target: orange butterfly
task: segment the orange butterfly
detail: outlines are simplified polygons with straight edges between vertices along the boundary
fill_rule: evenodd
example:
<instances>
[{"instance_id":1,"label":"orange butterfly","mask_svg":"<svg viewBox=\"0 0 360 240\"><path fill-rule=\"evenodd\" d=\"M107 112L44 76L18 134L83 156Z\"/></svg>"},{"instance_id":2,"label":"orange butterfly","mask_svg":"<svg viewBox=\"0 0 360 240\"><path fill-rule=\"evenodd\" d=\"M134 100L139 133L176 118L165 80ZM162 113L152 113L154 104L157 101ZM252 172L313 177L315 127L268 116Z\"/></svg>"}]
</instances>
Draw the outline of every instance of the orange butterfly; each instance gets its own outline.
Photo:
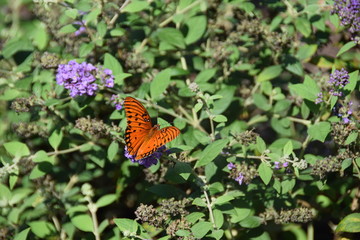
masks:
<instances>
[{"instance_id":1,"label":"orange butterfly","mask_svg":"<svg viewBox=\"0 0 360 240\"><path fill-rule=\"evenodd\" d=\"M130 155L135 156L135 160L139 160L144 158L150 155L156 151L160 147L176 138L180 134L180 130L173 126L167 127L160 129L160 126L157 124L153 126L149 115L147 111L143 105L139 101L134 98L130 97L126 97L124 103L125 111L127 119L127 126L125 134L125 139L127 150Z\"/></svg>"}]
</instances>

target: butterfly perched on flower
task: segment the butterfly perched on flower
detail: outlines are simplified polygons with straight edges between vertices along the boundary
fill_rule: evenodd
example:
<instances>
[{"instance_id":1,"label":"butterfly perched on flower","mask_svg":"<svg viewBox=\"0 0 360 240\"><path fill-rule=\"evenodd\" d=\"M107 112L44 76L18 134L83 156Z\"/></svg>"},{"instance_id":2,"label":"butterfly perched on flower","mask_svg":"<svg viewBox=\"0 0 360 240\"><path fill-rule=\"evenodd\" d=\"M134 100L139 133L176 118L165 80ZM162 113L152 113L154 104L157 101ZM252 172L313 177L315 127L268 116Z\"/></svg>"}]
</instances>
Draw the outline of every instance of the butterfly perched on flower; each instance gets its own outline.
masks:
<instances>
[{"instance_id":1,"label":"butterfly perched on flower","mask_svg":"<svg viewBox=\"0 0 360 240\"><path fill-rule=\"evenodd\" d=\"M173 126L166 127L161 129L159 124L153 125L151 121L150 116L145 108L139 101L134 98L130 97L126 97L124 102L124 106L127 120L127 126L125 134L125 139L127 151L135 160L139 160L151 155L162 146L176 138L180 134L180 130Z\"/></svg>"}]
</instances>

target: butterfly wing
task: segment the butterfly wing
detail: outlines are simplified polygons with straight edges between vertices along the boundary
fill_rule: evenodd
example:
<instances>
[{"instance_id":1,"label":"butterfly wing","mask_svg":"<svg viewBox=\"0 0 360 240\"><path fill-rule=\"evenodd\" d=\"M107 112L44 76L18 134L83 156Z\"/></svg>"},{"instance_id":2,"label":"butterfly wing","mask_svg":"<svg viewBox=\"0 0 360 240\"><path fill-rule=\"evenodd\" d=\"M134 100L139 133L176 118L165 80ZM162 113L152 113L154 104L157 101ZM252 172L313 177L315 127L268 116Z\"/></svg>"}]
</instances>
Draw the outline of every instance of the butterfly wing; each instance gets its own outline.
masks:
<instances>
[{"instance_id":1,"label":"butterfly wing","mask_svg":"<svg viewBox=\"0 0 360 240\"><path fill-rule=\"evenodd\" d=\"M138 149L137 154L135 159L138 160L148 156L155 152L158 148L162 146L176 138L180 133L179 129L173 126L169 126L171 127L166 127L159 130L155 128L151 131L154 131L152 135L146 138L144 142L142 143L140 148Z\"/></svg>"},{"instance_id":2,"label":"butterfly wing","mask_svg":"<svg viewBox=\"0 0 360 240\"><path fill-rule=\"evenodd\" d=\"M134 98L130 97L126 97L124 102L124 106L127 120L127 126L125 134L125 140L128 152L132 155L138 155L137 153L139 149L147 138L152 127L153 127L151 121L150 117L147 111L143 105L139 101Z\"/></svg>"}]
</instances>

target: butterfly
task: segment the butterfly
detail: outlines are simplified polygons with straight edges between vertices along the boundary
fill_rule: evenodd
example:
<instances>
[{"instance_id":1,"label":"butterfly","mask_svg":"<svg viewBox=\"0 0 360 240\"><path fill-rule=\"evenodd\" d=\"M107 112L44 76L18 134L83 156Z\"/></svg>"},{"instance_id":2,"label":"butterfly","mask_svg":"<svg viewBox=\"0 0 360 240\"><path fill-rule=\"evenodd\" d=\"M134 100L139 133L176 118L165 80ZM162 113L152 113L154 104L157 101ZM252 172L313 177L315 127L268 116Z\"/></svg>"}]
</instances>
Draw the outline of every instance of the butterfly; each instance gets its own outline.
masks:
<instances>
[{"instance_id":1,"label":"butterfly","mask_svg":"<svg viewBox=\"0 0 360 240\"><path fill-rule=\"evenodd\" d=\"M160 124L153 125L151 121L150 116L145 108L139 101L134 98L130 97L126 97L124 102L124 106L127 120L127 127L125 133L125 139L127 150L129 154L135 156L135 160L139 160L148 156L155 152L158 148L171 141L177 137L180 133L179 129L173 126L167 127L160 129Z\"/></svg>"}]
</instances>

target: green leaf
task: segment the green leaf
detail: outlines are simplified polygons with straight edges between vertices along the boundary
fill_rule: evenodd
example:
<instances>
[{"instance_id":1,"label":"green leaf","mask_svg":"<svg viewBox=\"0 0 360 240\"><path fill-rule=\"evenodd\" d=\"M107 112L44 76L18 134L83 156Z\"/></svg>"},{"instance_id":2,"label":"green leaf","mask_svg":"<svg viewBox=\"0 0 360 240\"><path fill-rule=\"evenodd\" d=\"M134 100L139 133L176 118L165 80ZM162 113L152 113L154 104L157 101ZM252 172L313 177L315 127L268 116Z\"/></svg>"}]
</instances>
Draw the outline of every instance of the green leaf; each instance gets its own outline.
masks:
<instances>
[{"instance_id":1,"label":"green leaf","mask_svg":"<svg viewBox=\"0 0 360 240\"><path fill-rule=\"evenodd\" d=\"M304 99L307 99L313 102L314 102L317 97L317 95L320 91L320 90L316 83L312 78L307 75L306 74L304 81L304 83L299 84L289 85L289 88L293 91L298 95Z\"/></svg>"},{"instance_id":2,"label":"green leaf","mask_svg":"<svg viewBox=\"0 0 360 240\"><path fill-rule=\"evenodd\" d=\"M51 135L48 140L50 144L55 151L57 150L63 138L63 133L60 129L56 129L56 131L55 129Z\"/></svg>"},{"instance_id":3,"label":"green leaf","mask_svg":"<svg viewBox=\"0 0 360 240\"><path fill-rule=\"evenodd\" d=\"M93 50L95 46L95 44L93 43L82 43L79 48L79 57L87 57Z\"/></svg>"},{"instance_id":4,"label":"green leaf","mask_svg":"<svg viewBox=\"0 0 360 240\"><path fill-rule=\"evenodd\" d=\"M56 231L54 225L48 222L44 221L34 221L27 224L30 226L31 230L37 237L45 239L44 238L47 236L54 234Z\"/></svg>"},{"instance_id":5,"label":"green leaf","mask_svg":"<svg viewBox=\"0 0 360 240\"><path fill-rule=\"evenodd\" d=\"M97 18L101 13L101 9L99 8L93 8L95 9L89 12L91 13L89 13L86 15L85 15L83 19L86 24L88 24L93 21L97 19Z\"/></svg>"},{"instance_id":6,"label":"green leaf","mask_svg":"<svg viewBox=\"0 0 360 240\"><path fill-rule=\"evenodd\" d=\"M235 214L232 214L231 217L231 221L232 223L236 223L241 221L248 217L251 212L251 209L247 208L243 208L235 207Z\"/></svg>"},{"instance_id":7,"label":"green leaf","mask_svg":"<svg viewBox=\"0 0 360 240\"><path fill-rule=\"evenodd\" d=\"M196 113L200 110L201 110L203 106L203 102L201 101L202 102L197 102L194 107L195 108L193 108Z\"/></svg>"},{"instance_id":8,"label":"green leaf","mask_svg":"<svg viewBox=\"0 0 360 240\"><path fill-rule=\"evenodd\" d=\"M283 149L283 153L285 156L289 156L293 151L293 147L292 142L290 139L285 145Z\"/></svg>"},{"instance_id":9,"label":"green leaf","mask_svg":"<svg viewBox=\"0 0 360 240\"><path fill-rule=\"evenodd\" d=\"M295 185L296 184L296 180L295 179L291 179L289 180L285 180L281 182L282 195L283 194L285 194L291 191Z\"/></svg>"},{"instance_id":10,"label":"green leaf","mask_svg":"<svg viewBox=\"0 0 360 240\"><path fill-rule=\"evenodd\" d=\"M259 153L263 153L266 149L266 144L264 140L259 136L257 136L256 139L256 149L257 149Z\"/></svg>"},{"instance_id":11,"label":"green leaf","mask_svg":"<svg viewBox=\"0 0 360 240\"><path fill-rule=\"evenodd\" d=\"M254 216L249 216L240 222L240 226L241 226L245 228L255 228L261 225L262 221L262 218Z\"/></svg>"},{"instance_id":12,"label":"green leaf","mask_svg":"<svg viewBox=\"0 0 360 240\"><path fill-rule=\"evenodd\" d=\"M195 198L192 203L192 205L194 205L202 207L206 207L207 206L204 200L200 198Z\"/></svg>"},{"instance_id":13,"label":"green leaf","mask_svg":"<svg viewBox=\"0 0 360 240\"><path fill-rule=\"evenodd\" d=\"M57 32L61 34L66 34L73 33L78 30L77 29L77 28L72 25L73 24L69 24L64 26Z\"/></svg>"},{"instance_id":14,"label":"green leaf","mask_svg":"<svg viewBox=\"0 0 360 240\"><path fill-rule=\"evenodd\" d=\"M304 44L306 45L302 45L299 49L298 47L298 51L296 55L297 58L302 61L307 61L311 59L311 58L316 52L318 48L319 47L315 44L310 44L312 45Z\"/></svg>"},{"instance_id":15,"label":"green leaf","mask_svg":"<svg viewBox=\"0 0 360 240\"><path fill-rule=\"evenodd\" d=\"M112 30L111 29L110 34L111 36L116 37L122 36L126 33L125 29L121 28L116 28Z\"/></svg>"},{"instance_id":16,"label":"green leaf","mask_svg":"<svg viewBox=\"0 0 360 240\"><path fill-rule=\"evenodd\" d=\"M221 211L217 209L214 209L213 212L214 219L215 223L215 225L217 228L221 228L224 222L224 217Z\"/></svg>"},{"instance_id":17,"label":"green leaf","mask_svg":"<svg viewBox=\"0 0 360 240\"><path fill-rule=\"evenodd\" d=\"M65 11L65 15L73 19L76 19L78 12L78 10L76 9L69 9Z\"/></svg>"},{"instance_id":18,"label":"green leaf","mask_svg":"<svg viewBox=\"0 0 360 240\"><path fill-rule=\"evenodd\" d=\"M360 213L353 213L348 215L344 218L343 218L337 226L335 232L339 233L339 232L358 233L360 232Z\"/></svg>"},{"instance_id":19,"label":"green leaf","mask_svg":"<svg viewBox=\"0 0 360 240\"><path fill-rule=\"evenodd\" d=\"M82 205L78 204L78 205L71 207L66 211L66 214L70 215L77 212L84 213L88 211L88 207L86 205Z\"/></svg>"},{"instance_id":20,"label":"green leaf","mask_svg":"<svg viewBox=\"0 0 360 240\"><path fill-rule=\"evenodd\" d=\"M15 157L21 158L20 157L31 155L30 154L30 152L27 146L23 143L15 141L11 142L9 142L4 144L4 146L7 152L11 155Z\"/></svg>"},{"instance_id":21,"label":"green leaf","mask_svg":"<svg viewBox=\"0 0 360 240\"><path fill-rule=\"evenodd\" d=\"M222 115L216 115L213 119L214 122L227 122L228 120L226 116Z\"/></svg>"},{"instance_id":22,"label":"green leaf","mask_svg":"<svg viewBox=\"0 0 360 240\"><path fill-rule=\"evenodd\" d=\"M311 29L311 25L308 19L301 17L297 17L295 20L295 26L298 31L302 33L305 37L309 37L312 31Z\"/></svg>"},{"instance_id":23,"label":"green leaf","mask_svg":"<svg viewBox=\"0 0 360 240\"><path fill-rule=\"evenodd\" d=\"M350 158L346 158L348 159L343 160L341 164L341 170L343 171L349 167L350 167L352 163L352 159Z\"/></svg>"},{"instance_id":24,"label":"green leaf","mask_svg":"<svg viewBox=\"0 0 360 240\"><path fill-rule=\"evenodd\" d=\"M166 179L168 179L172 181L173 182L179 183L183 183L187 181L191 175L192 171L192 169L190 165L186 163L179 162L175 164L176 165L172 168L169 168L167 173L166 175Z\"/></svg>"},{"instance_id":25,"label":"green leaf","mask_svg":"<svg viewBox=\"0 0 360 240\"><path fill-rule=\"evenodd\" d=\"M118 228L123 232L127 231L128 232L133 233L131 234L136 234L138 227L138 225L136 221L130 219L122 218L116 218L118 219L114 219L114 221Z\"/></svg>"},{"instance_id":26,"label":"green leaf","mask_svg":"<svg viewBox=\"0 0 360 240\"><path fill-rule=\"evenodd\" d=\"M82 231L87 232L93 232L93 224L92 220L90 216L86 214L78 214L71 217L71 221L74 225L74 226Z\"/></svg>"},{"instance_id":27,"label":"green leaf","mask_svg":"<svg viewBox=\"0 0 360 240\"><path fill-rule=\"evenodd\" d=\"M5 185L1 183L0 184L0 193L1 191L0 198L0 206L6 206L11 199L12 195L12 194L9 188Z\"/></svg>"},{"instance_id":28,"label":"green leaf","mask_svg":"<svg viewBox=\"0 0 360 240\"><path fill-rule=\"evenodd\" d=\"M116 196L115 194L108 194L103 196L96 202L96 206L99 208L109 205L115 201L117 197Z\"/></svg>"},{"instance_id":29,"label":"green leaf","mask_svg":"<svg viewBox=\"0 0 360 240\"><path fill-rule=\"evenodd\" d=\"M205 216L205 214L201 212L193 212L188 215L186 216L185 217L188 222L192 223L192 224L196 222L201 218Z\"/></svg>"},{"instance_id":30,"label":"green leaf","mask_svg":"<svg viewBox=\"0 0 360 240\"><path fill-rule=\"evenodd\" d=\"M349 82L344 88L344 90L349 91L350 91L350 92L354 90L357 84L358 80L358 78L359 70L355 71L349 74Z\"/></svg>"},{"instance_id":31,"label":"green leaf","mask_svg":"<svg viewBox=\"0 0 360 240\"><path fill-rule=\"evenodd\" d=\"M351 143L355 142L358 136L358 132L352 132L347 138L345 142L345 145L349 145Z\"/></svg>"},{"instance_id":32,"label":"green leaf","mask_svg":"<svg viewBox=\"0 0 360 240\"><path fill-rule=\"evenodd\" d=\"M183 49L185 48L185 41L183 36L181 32L178 30L174 28L161 28L157 31L157 35L160 40L161 41L170 45L173 46Z\"/></svg>"},{"instance_id":33,"label":"green leaf","mask_svg":"<svg viewBox=\"0 0 360 240\"><path fill-rule=\"evenodd\" d=\"M28 39L15 39L13 40L7 41L3 47L2 52L3 55L6 59L11 57L12 56L16 53L20 51L33 51L34 49L34 48L30 40Z\"/></svg>"},{"instance_id":34,"label":"green leaf","mask_svg":"<svg viewBox=\"0 0 360 240\"><path fill-rule=\"evenodd\" d=\"M133 13L142 11L148 8L149 4L149 2L147 1L130 1L130 3L123 8L122 11L122 12L126 12Z\"/></svg>"},{"instance_id":35,"label":"green leaf","mask_svg":"<svg viewBox=\"0 0 360 240\"><path fill-rule=\"evenodd\" d=\"M328 122L319 122L309 127L307 132L313 139L318 140L322 142L324 142L328 134L330 133L331 129L331 124Z\"/></svg>"},{"instance_id":36,"label":"green leaf","mask_svg":"<svg viewBox=\"0 0 360 240\"><path fill-rule=\"evenodd\" d=\"M21 92L16 89L6 89L2 95L0 96L0 100L4 100L7 101L12 100L18 97L21 93Z\"/></svg>"},{"instance_id":37,"label":"green leaf","mask_svg":"<svg viewBox=\"0 0 360 240\"><path fill-rule=\"evenodd\" d=\"M205 32L206 30L207 24L207 20L206 16L202 15L198 16L194 16L189 19L185 22L188 28L188 31L186 36L185 41L187 45L191 44L199 40Z\"/></svg>"},{"instance_id":38,"label":"green leaf","mask_svg":"<svg viewBox=\"0 0 360 240\"><path fill-rule=\"evenodd\" d=\"M104 68L106 68L112 70L113 75L116 77L116 75L123 73L123 69L121 65L117 59L115 57L108 53L105 53L104 60Z\"/></svg>"},{"instance_id":39,"label":"green leaf","mask_svg":"<svg viewBox=\"0 0 360 240\"><path fill-rule=\"evenodd\" d=\"M259 166L258 170L259 174L259 175L262 180L266 185L269 184L270 181L272 177L273 171L266 163L262 162Z\"/></svg>"},{"instance_id":40,"label":"green leaf","mask_svg":"<svg viewBox=\"0 0 360 240\"><path fill-rule=\"evenodd\" d=\"M274 65L276 66L271 66L264 69L261 72L257 77L257 82L261 82L270 80L277 77L282 73L282 69L281 65Z\"/></svg>"},{"instance_id":41,"label":"green leaf","mask_svg":"<svg viewBox=\"0 0 360 240\"><path fill-rule=\"evenodd\" d=\"M97 35L102 38L104 37L107 31L107 26L105 22L104 21L100 21L97 25Z\"/></svg>"},{"instance_id":42,"label":"green leaf","mask_svg":"<svg viewBox=\"0 0 360 240\"><path fill-rule=\"evenodd\" d=\"M216 68L212 68L210 69L206 69L200 72L196 77L194 81L197 83L204 83L208 81L213 77L214 77L215 74L217 70Z\"/></svg>"},{"instance_id":43,"label":"green leaf","mask_svg":"<svg viewBox=\"0 0 360 240\"><path fill-rule=\"evenodd\" d=\"M338 57L349 50L357 45L354 41L351 41L342 46L338 53L337 53L336 57Z\"/></svg>"},{"instance_id":44,"label":"green leaf","mask_svg":"<svg viewBox=\"0 0 360 240\"><path fill-rule=\"evenodd\" d=\"M234 197L230 195L221 195L223 196L219 196L218 199L217 197L214 203L215 204L219 205L229 202L234 199Z\"/></svg>"},{"instance_id":45,"label":"green leaf","mask_svg":"<svg viewBox=\"0 0 360 240\"><path fill-rule=\"evenodd\" d=\"M171 79L171 71L168 69L166 69L157 74L151 83L150 88L150 93L153 100L158 100L163 92L166 90L170 83Z\"/></svg>"},{"instance_id":46,"label":"green leaf","mask_svg":"<svg viewBox=\"0 0 360 240\"><path fill-rule=\"evenodd\" d=\"M112 142L108 148L107 153L107 158L111 161L113 161L119 149L119 144L117 142L113 141Z\"/></svg>"},{"instance_id":47,"label":"green leaf","mask_svg":"<svg viewBox=\"0 0 360 240\"><path fill-rule=\"evenodd\" d=\"M268 99L263 95L258 93L256 93L252 95L253 97L254 104L259 108L265 111L269 111L271 109L271 105L268 103Z\"/></svg>"},{"instance_id":48,"label":"green leaf","mask_svg":"<svg viewBox=\"0 0 360 240\"><path fill-rule=\"evenodd\" d=\"M51 172L53 168L53 164L48 161L44 161L35 165L35 166L32 170L29 177L32 180L43 176L48 173L52 173Z\"/></svg>"},{"instance_id":49,"label":"green leaf","mask_svg":"<svg viewBox=\"0 0 360 240\"><path fill-rule=\"evenodd\" d=\"M219 155L222 150L227 144L229 140L227 139L221 139L212 143L205 148L202 153L199 160L196 163L194 168L206 165L212 161Z\"/></svg>"},{"instance_id":50,"label":"green leaf","mask_svg":"<svg viewBox=\"0 0 360 240\"><path fill-rule=\"evenodd\" d=\"M204 237L212 228L212 223L203 221L205 222L199 222L195 224L195 225L191 227L191 230L195 238L200 238L200 239Z\"/></svg>"},{"instance_id":51,"label":"green leaf","mask_svg":"<svg viewBox=\"0 0 360 240\"><path fill-rule=\"evenodd\" d=\"M14 238L14 240L26 240L27 238L27 236L30 230L30 228L26 228L26 229L17 234L16 235Z\"/></svg>"}]
</instances>

